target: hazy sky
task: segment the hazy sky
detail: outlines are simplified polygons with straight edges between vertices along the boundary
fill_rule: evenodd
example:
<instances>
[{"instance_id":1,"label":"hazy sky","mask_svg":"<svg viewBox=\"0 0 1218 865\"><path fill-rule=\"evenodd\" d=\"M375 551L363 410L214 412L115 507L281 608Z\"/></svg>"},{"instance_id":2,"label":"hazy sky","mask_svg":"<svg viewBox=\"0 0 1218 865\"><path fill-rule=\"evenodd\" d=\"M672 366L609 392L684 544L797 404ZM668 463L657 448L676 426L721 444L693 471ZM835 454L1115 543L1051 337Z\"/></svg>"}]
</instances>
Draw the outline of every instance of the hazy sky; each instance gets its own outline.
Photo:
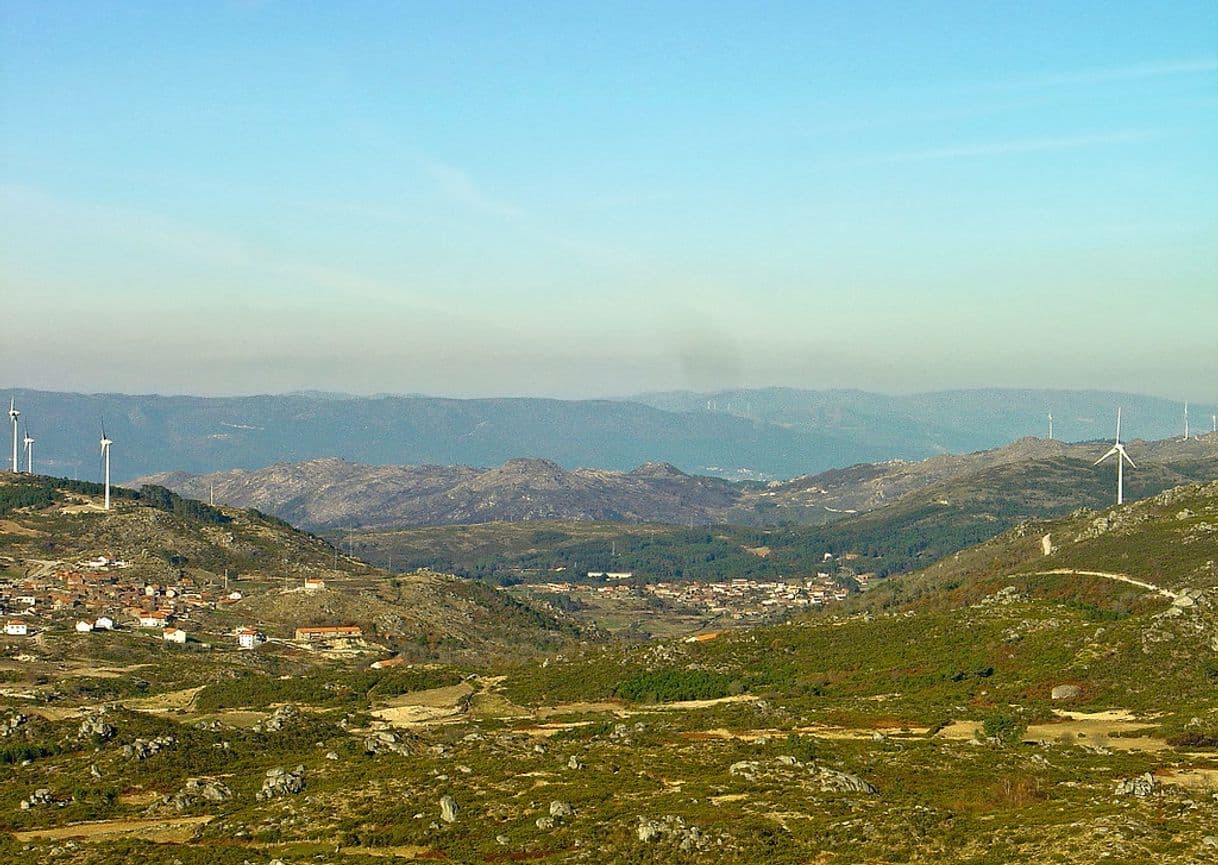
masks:
<instances>
[{"instance_id":1,"label":"hazy sky","mask_svg":"<svg viewBox=\"0 0 1218 865\"><path fill-rule=\"evenodd\" d=\"M303 388L455 394L609 395L652 389L777 384L904 391L970 386L1099 387L1210 401L1218 399L1218 6L1213 2L898 2L688 3L60 2L0 0L2 128L0 162L4 331L0 343L0 384L66 390L249 394Z\"/></svg>"}]
</instances>

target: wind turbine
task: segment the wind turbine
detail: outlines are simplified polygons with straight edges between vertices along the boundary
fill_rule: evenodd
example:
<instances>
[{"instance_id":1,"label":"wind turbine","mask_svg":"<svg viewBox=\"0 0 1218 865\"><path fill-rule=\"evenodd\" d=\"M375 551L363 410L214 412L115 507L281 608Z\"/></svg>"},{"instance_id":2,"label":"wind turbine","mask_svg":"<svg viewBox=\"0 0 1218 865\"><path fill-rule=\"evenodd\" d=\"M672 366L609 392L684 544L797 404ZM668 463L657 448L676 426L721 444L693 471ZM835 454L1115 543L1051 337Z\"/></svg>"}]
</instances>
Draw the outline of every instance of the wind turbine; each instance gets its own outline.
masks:
<instances>
[{"instance_id":1,"label":"wind turbine","mask_svg":"<svg viewBox=\"0 0 1218 865\"><path fill-rule=\"evenodd\" d=\"M1048 436L1049 440L1054 440L1053 425L1053 416L1051 412L1048 415Z\"/></svg>"},{"instance_id":2,"label":"wind turbine","mask_svg":"<svg viewBox=\"0 0 1218 865\"><path fill-rule=\"evenodd\" d=\"M1117 418L1116 435L1113 447L1100 458L1094 465L1098 465L1111 456L1117 455L1117 505L1123 504L1123 462L1127 461L1132 468L1137 467L1126 452L1124 446L1120 440L1120 429L1121 411L1118 407Z\"/></svg>"},{"instance_id":3,"label":"wind turbine","mask_svg":"<svg viewBox=\"0 0 1218 865\"><path fill-rule=\"evenodd\" d=\"M1184 436L1183 440L1187 441L1189 437L1189 427L1188 406L1188 402L1185 400L1184 407Z\"/></svg>"},{"instance_id":4,"label":"wind turbine","mask_svg":"<svg viewBox=\"0 0 1218 865\"><path fill-rule=\"evenodd\" d=\"M113 443L107 436L105 432L103 422L102 429L102 435L100 441L101 455L104 462L104 510L110 510L110 448Z\"/></svg>"},{"instance_id":5,"label":"wind turbine","mask_svg":"<svg viewBox=\"0 0 1218 865\"><path fill-rule=\"evenodd\" d=\"M27 424L23 442L26 454L27 468L27 473L33 476L32 461L32 452L35 439L30 435Z\"/></svg>"},{"instance_id":6,"label":"wind turbine","mask_svg":"<svg viewBox=\"0 0 1218 865\"><path fill-rule=\"evenodd\" d=\"M8 412L12 425L12 470L15 474L19 471L18 452L18 418L22 412L15 409L15 403L14 398L10 397L10 408Z\"/></svg>"}]
</instances>

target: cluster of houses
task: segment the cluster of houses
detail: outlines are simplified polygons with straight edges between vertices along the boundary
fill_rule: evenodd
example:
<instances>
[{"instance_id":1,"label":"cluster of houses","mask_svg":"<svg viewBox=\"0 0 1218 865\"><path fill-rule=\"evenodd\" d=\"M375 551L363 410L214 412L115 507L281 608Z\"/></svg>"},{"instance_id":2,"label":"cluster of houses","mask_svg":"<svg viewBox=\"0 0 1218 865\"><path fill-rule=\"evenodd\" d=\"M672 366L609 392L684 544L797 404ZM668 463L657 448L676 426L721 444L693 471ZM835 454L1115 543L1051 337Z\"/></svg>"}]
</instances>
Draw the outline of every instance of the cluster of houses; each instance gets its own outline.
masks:
<instances>
[{"instance_id":1,"label":"cluster of houses","mask_svg":"<svg viewBox=\"0 0 1218 865\"><path fill-rule=\"evenodd\" d=\"M189 637L185 626L195 611L223 609L243 600L241 591L212 592L199 586L190 576L182 575L173 583L165 584L131 579L122 573L128 563L102 556L40 578L0 581L0 614L4 615L3 635L21 638L74 621L74 630L81 634L117 630L119 621L140 629L158 631L166 643L185 644ZM335 639L357 639L363 635L358 626L297 628L296 640L307 642ZM241 627L233 634L240 649L255 649L267 641L267 637L255 628ZM306 577L300 590L309 593L325 591L324 580Z\"/></svg>"},{"instance_id":2,"label":"cluster of houses","mask_svg":"<svg viewBox=\"0 0 1218 865\"><path fill-rule=\"evenodd\" d=\"M543 591L576 595L587 593L608 599L652 596L674 606L693 608L703 613L738 620L747 620L774 615L785 610L814 607L846 599L849 590L836 584L830 574L818 572L815 578L786 581L760 581L749 579L735 579L723 582L663 582L639 585L624 584L591 586L565 582L544 583L533 587Z\"/></svg>"}]
</instances>

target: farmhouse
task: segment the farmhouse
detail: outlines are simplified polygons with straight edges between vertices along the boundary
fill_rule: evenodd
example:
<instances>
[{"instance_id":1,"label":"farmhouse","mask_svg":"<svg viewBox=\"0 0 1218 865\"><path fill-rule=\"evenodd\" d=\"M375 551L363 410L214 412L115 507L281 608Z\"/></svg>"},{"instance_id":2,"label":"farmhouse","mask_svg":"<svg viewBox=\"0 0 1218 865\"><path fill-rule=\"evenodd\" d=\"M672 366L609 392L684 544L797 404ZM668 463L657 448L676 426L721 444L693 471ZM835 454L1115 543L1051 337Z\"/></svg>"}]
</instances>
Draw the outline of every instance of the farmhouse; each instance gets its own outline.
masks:
<instances>
[{"instance_id":1,"label":"farmhouse","mask_svg":"<svg viewBox=\"0 0 1218 865\"><path fill-rule=\"evenodd\" d=\"M239 648L244 650L255 649L259 645L266 641L266 637L254 628L242 628L237 631L237 637Z\"/></svg>"},{"instance_id":2,"label":"farmhouse","mask_svg":"<svg viewBox=\"0 0 1218 865\"><path fill-rule=\"evenodd\" d=\"M28 626L26 622L14 620L10 620L5 624L4 633L9 636L24 636L28 635Z\"/></svg>"},{"instance_id":3,"label":"farmhouse","mask_svg":"<svg viewBox=\"0 0 1218 865\"><path fill-rule=\"evenodd\" d=\"M187 641L187 635L184 630L174 627L165 627L162 633L162 637L165 642L170 642L184 645Z\"/></svg>"}]
</instances>

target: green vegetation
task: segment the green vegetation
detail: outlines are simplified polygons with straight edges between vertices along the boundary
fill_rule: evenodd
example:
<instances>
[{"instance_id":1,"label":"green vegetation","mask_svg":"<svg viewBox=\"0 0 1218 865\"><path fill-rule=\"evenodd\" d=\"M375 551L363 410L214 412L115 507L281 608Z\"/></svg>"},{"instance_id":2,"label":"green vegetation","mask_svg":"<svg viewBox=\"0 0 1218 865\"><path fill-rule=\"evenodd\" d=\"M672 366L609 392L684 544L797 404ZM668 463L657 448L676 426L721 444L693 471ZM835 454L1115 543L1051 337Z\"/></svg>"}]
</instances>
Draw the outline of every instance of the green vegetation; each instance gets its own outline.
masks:
<instances>
[{"instance_id":1,"label":"green vegetation","mask_svg":"<svg viewBox=\"0 0 1218 865\"><path fill-rule=\"evenodd\" d=\"M206 686L194 699L195 710L207 712L236 708L265 708L284 703L298 703L323 707L366 708L376 700L384 700L410 692L456 684L461 681L461 675L455 671L438 668L413 668L404 670L363 670L346 672L339 676L329 672L284 678L271 678L264 675L249 674L230 680Z\"/></svg>"},{"instance_id":2,"label":"green vegetation","mask_svg":"<svg viewBox=\"0 0 1218 865\"><path fill-rule=\"evenodd\" d=\"M700 670L665 670L639 673L619 683L613 690L614 696L633 702L662 703L666 702L720 698L732 692L733 680L727 675Z\"/></svg>"}]
</instances>

